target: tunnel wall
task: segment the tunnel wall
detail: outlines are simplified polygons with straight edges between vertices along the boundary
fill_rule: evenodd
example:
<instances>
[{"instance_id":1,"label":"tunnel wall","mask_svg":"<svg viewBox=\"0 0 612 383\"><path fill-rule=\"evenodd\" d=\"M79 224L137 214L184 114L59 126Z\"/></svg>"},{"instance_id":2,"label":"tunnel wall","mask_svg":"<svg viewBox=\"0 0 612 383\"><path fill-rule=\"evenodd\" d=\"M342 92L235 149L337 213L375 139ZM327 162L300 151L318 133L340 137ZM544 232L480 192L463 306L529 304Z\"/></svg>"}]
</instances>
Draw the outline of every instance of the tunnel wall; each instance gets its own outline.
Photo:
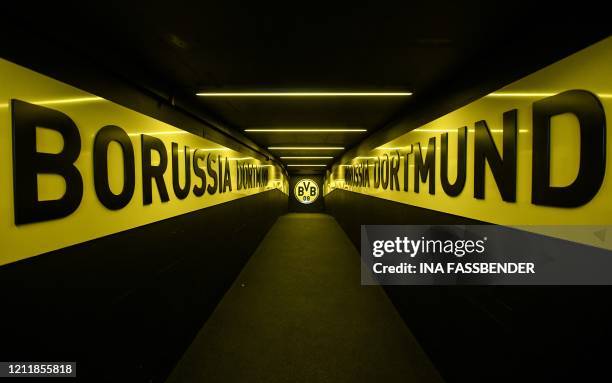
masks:
<instances>
[{"instance_id":1,"label":"tunnel wall","mask_svg":"<svg viewBox=\"0 0 612 383\"><path fill-rule=\"evenodd\" d=\"M583 225L606 231L612 222L612 185L608 170L612 165L609 149L612 143L607 127L611 126L612 104L609 66L612 38L607 38L527 76L441 116L437 115L418 123L407 117L388 129L400 133L375 146L361 150L335 164L325 179L325 205L359 249L361 224L470 224L527 225L521 229L538 232L538 225ZM612 311L607 303L612 289L607 286L384 286L388 296L442 374L448 382L481 381L572 381L609 379L605 358L612 336L608 323L612 320ZM579 231L565 230L558 238L608 249L612 249L612 236L580 235ZM562 189L571 185L579 172L596 174L590 187L581 187L561 198L552 198L555 191L549 188L544 193L537 187L553 185ZM502 177L499 168L494 171L490 158L477 164L476 155L488 141L503 161L516 166ZM588 146L579 147L587 131L598 133ZM458 188L451 190L458 177L461 161L464 177ZM538 173L536 164L547 164L546 174ZM542 140L541 132L550 128L550 136ZM589 162L581 165L581 151ZM548 111L557 111L542 117L543 107ZM458 153L461 147L465 148L464 160ZM587 111L582 109L587 103L591 108ZM396 168L397 182L392 180ZM466 139L460 144L460 134Z\"/></svg>"},{"instance_id":2,"label":"tunnel wall","mask_svg":"<svg viewBox=\"0 0 612 383\"><path fill-rule=\"evenodd\" d=\"M548 382L594 380L610 374L607 365L608 346L612 340L609 323L612 319L612 311L607 303L612 289L608 286L384 286L386 293L406 323L447 382L494 382L541 381ZM325 196L326 209L338 222L358 249L360 245L360 228L361 224L414 225L428 224L465 225L483 223L471 219L399 203L340 189L336 189Z\"/></svg>"},{"instance_id":3,"label":"tunnel wall","mask_svg":"<svg viewBox=\"0 0 612 383\"><path fill-rule=\"evenodd\" d=\"M26 39L0 47L0 76L3 80L0 105L0 241L0 297L2 301L0 361L76 361L79 381L128 381L163 382L277 217L287 211L288 180L282 169L253 150L234 141L202 116L186 113L181 107L63 48ZM52 209L22 209L33 201L22 200L24 183L18 175L28 168L28 156L16 135L35 125L35 151L58 156L62 147L79 153L78 159L69 161L82 177L82 198L70 198L74 211L64 208L61 215ZM132 194L125 206L103 204L98 181L94 176L95 140L103 127L111 125L123 129L134 149L135 181ZM167 166L162 178L170 198L164 201L159 184L151 178L152 198L146 203L142 162L144 136L155 137L166 146ZM111 185L126 185L125 148L122 156L116 146L106 152L106 175ZM40 178L35 188L39 200L59 198L64 192L62 183ZM205 160L183 166L184 146L220 154L210 168ZM191 183L186 196L179 196L175 186L172 142L178 143L178 186L185 185L186 169L191 172ZM39 136L39 128L53 131L58 120L74 137L70 140L57 132ZM224 182L218 176L213 187L213 168L230 176ZM27 113L18 113L13 99L24 101ZM73 179L65 185L67 191L80 189ZM206 182L197 177L196 166L206 173ZM194 191L196 186L211 187L199 196ZM266 177L261 177L263 167L267 167ZM35 124L20 124L35 119ZM19 218L18 210L27 213Z\"/></svg>"},{"instance_id":4,"label":"tunnel wall","mask_svg":"<svg viewBox=\"0 0 612 383\"><path fill-rule=\"evenodd\" d=\"M612 77L612 72L607 64L612 58L612 36L588 47L440 117L418 125L408 122L399 123L409 131L351 159L334 164L325 181L325 193L338 188L414 206L501 225L528 225L535 231L537 226L565 224L582 225L608 225L612 223L612 181L605 171L612 166L612 156L605 152L612 144L612 136L605 131L612 123L612 84L604 80ZM608 237L601 241L594 236L589 238L569 232L562 235L564 239L595 246L612 248L612 238Z\"/></svg>"}]
</instances>

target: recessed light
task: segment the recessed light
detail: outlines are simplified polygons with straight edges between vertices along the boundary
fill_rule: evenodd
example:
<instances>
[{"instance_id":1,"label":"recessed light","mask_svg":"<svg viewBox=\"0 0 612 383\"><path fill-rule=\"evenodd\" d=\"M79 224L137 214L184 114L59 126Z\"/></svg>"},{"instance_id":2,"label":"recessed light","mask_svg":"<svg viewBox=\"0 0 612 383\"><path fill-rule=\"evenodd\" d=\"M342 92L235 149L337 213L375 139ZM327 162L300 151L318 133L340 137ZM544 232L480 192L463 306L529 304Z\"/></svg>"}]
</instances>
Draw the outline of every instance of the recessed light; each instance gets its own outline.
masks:
<instances>
[{"instance_id":1,"label":"recessed light","mask_svg":"<svg viewBox=\"0 0 612 383\"><path fill-rule=\"evenodd\" d=\"M288 167L325 167L328 165L322 164L289 164Z\"/></svg>"},{"instance_id":2,"label":"recessed light","mask_svg":"<svg viewBox=\"0 0 612 383\"><path fill-rule=\"evenodd\" d=\"M367 132L367 129L319 129L315 128L311 129L305 128L296 128L294 129L244 129L245 132L270 133L288 133L286 132L295 133L326 133L347 132Z\"/></svg>"},{"instance_id":3,"label":"recessed light","mask_svg":"<svg viewBox=\"0 0 612 383\"><path fill-rule=\"evenodd\" d=\"M411 96L413 92L200 92L195 95L202 97L402 97Z\"/></svg>"},{"instance_id":4,"label":"recessed light","mask_svg":"<svg viewBox=\"0 0 612 383\"><path fill-rule=\"evenodd\" d=\"M269 150L344 150L344 148L342 147L268 147Z\"/></svg>"},{"instance_id":5,"label":"recessed light","mask_svg":"<svg viewBox=\"0 0 612 383\"><path fill-rule=\"evenodd\" d=\"M280 156L280 159L332 159L335 157L329 156Z\"/></svg>"}]
</instances>

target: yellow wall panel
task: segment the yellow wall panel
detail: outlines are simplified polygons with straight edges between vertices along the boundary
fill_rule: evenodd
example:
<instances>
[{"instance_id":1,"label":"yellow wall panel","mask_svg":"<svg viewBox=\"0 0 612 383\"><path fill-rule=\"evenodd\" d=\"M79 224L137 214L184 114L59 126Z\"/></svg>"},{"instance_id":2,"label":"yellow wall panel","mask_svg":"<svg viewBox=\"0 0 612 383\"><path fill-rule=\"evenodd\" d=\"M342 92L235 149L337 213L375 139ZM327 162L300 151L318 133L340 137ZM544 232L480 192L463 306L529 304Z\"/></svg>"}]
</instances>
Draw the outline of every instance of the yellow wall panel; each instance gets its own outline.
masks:
<instances>
[{"instance_id":1,"label":"yellow wall panel","mask_svg":"<svg viewBox=\"0 0 612 383\"><path fill-rule=\"evenodd\" d=\"M0 265L100 237L276 188L288 194L288 182L282 170L271 162L264 163L200 137L119 105L4 60L0 60L0 165ZM65 113L74 121L80 133L81 147L80 155L75 163L83 179L83 197L76 211L64 218L21 225L15 225L13 185L13 162L11 98L42 106ZM118 210L109 210L98 200L94 186L92 149L96 133L105 125L117 125L128 134L134 150L135 174L135 187L133 196L128 205ZM174 195L172 183L171 142L179 144L179 179L182 185L184 181L184 147L189 146L192 157L194 149L201 149L215 156L229 160L232 185L232 192L209 194L197 197L191 191L185 199L181 200ZM141 133L162 139L167 152L168 166L164 174L164 179L170 200L162 204L157 188L153 186L153 204L143 205L141 157ZM237 190L237 163L267 167L268 181L266 185ZM112 142L107 152L109 185L117 194L123 186L123 153L118 144ZM56 199L64 194L66 186L63 176L51 174L38 174L38 200ZM36 147L38 152L57 153L63 148L64 142L60 134L43 126L36 129ZM191 188L200 181L190 166L191 178ZM153 162L159 161L159 155L153 151ZM207 182L213 183L208 173ZM206 163L199 165L206 170Z\"/></svg>"},{"instance_id":2,"label":"yellow wall panel","mask_svg":"<svg viewBox=\"0 0 612 383\"><path fill-rule=\"evenodd\" d=\"M612 168L611 135L607 133L607 139L604 143L607 152L605 176L601 187L595 196L586 204L576 207L563 207L543 206L532 203L532 150L533 144L532 107L534 102L570 90L585 90L595 95L603 107L606 127L612 126L612 37L591 46L450 113L421 126L405 126L411 131L350 162L335 165L326 178L324 193L340 188L389 200L502 225L609 225L612 221L612 182L608 173ZM368 162L371 170L376 157L397 152L404 153L415 143L426 147L430 137L436 137L436 158L435 195L428 194L426 183L422 183L418 194L413 189L414 154L409 159L409 191L347 185L346 178L349 165ZM518 137L517 142L517 181L516 202L508 202L503 200L487 164L485 178L485 199L474 198L474 131L476 121L486 120L499 152L502 153L502 113L517 108ZM567 186L577 177L580 152L580 137L577 117L571 114L562 114L551 118L551 186ZM456 177L457 159L457 129L467 125L467 175L465 187L459 196L451 197L443 191L440 179L440 140L442 132L449 132L449 178L452 182ZM602 244L593 242L589 231L582 234L572 234L567 231L562 236L585 243ZM403 158L398 176L402 186L405 164ZM603 246L612 248L612 241L608 238Z\"/></svg>"}]
</instances>

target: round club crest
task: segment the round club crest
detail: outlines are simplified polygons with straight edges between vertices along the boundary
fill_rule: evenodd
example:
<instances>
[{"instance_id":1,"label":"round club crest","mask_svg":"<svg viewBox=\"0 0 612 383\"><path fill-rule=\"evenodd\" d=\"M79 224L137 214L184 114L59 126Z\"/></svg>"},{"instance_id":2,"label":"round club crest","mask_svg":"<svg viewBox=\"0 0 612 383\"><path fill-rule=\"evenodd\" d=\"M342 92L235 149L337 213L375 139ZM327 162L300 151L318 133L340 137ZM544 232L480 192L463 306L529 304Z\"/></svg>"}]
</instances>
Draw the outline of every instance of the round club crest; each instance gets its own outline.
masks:
<instances>
[{"instance_id":1,"label":"round club crest","mask_svg":"<svg viewBox=\"0 0 612 383\"><path fill-rule=\"evenodd\" d=\"M317 184L314 180L305 178L298 181L294 188L294 196L300 203L305 204L310 204L314 202L318 198L319 194L319 188Z\"/></svg>"}]
</instances>

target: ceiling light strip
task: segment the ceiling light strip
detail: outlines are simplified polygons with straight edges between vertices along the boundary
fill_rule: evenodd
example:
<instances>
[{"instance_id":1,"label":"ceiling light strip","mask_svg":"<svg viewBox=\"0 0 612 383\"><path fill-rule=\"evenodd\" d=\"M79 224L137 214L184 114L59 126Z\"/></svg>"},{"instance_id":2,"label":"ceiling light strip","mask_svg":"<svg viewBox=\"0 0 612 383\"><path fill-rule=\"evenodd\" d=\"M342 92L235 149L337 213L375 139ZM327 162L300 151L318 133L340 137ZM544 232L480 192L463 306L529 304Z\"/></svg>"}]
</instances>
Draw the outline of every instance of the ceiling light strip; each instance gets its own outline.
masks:
<instances>
[{"instance_id":1,"label":"ceiling light strip","mask_svg":"<svg viewBox=\"0 0 612 383\"><path fill-rule=\"evenodd\" d=\"M288 167L325 167L328 165L322 164L289 164Z\"/></svg>"},{"instance_id":2,"label":"ceiling light strip","mask_svg":"<svg viewBox=\"0 0 612 383\"><path fill-rule=\"evenodd\" d=\"M270 150L344 150L344 147L278 147L272 146L267 148Z\"/></svg>"},{"instance_id":3,"label":"ceiling light strip","mask_svg":"<svg viewBox=\"0 0 612 383\"><path fill-rule=\"evenodd\" d=\"M294 129L245 129L244 132L271 133L284 133L288 132L295 133L322 133L345 132L367 132L367 129L307 129L298 128Z\"/></svg>"},{"instance_id":4,"label":"ceiling light strip","mask_svg":"<svg viewBox=\"0 0 612 383\"><path fill-rule=\"evenodd\" d=\"M332 159L335 157L329 156L280 156L280 159L292 159L290 160L297 159Z\"/></svg>"},{"instance_id":5,"label":"ceiling light strip","mask_svg":"<svg viewBox=\"0 0 612 383\"><path fill-rule=\"evenodd\" d=\"M202 97L402 97L411 96L413 92L200 92L195 95Z\"/></svg>"}]
</instances>

